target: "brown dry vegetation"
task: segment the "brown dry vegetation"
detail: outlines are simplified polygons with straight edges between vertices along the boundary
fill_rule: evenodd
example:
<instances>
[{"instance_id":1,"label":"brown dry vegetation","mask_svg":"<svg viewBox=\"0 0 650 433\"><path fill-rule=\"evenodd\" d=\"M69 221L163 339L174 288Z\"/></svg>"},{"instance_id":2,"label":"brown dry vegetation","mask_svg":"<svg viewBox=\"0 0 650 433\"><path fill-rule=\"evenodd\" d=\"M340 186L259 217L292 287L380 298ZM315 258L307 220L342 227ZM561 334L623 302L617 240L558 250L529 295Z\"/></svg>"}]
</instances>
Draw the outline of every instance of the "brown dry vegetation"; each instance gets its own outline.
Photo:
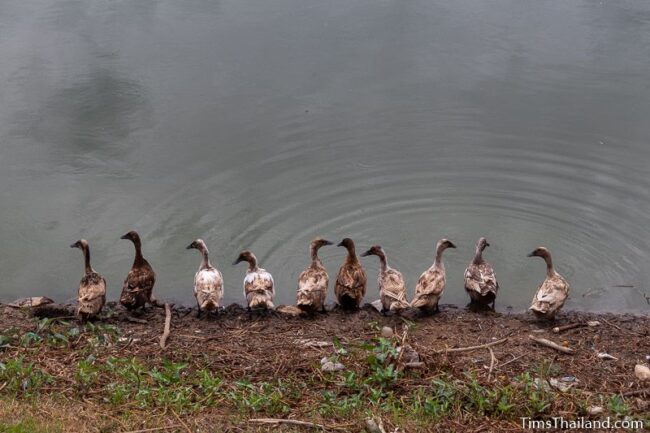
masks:
<instances>
[{"instance_id":1,"label":"brown dry vegetation","mask_svg":"<svg viewBox=\"0 0 650 433\"><path fill-rule=\"evenodd\" d=\"M527 315L471 312L450 307L431 317L382 316L370 307L354 313L335 311L308 318L276 313L250 315L234 305L217 317L197 319L188 310L174 309L167 349L161 349L158 342L164 326L164 311L156 308L140 317L148 323L129 323L117 309L98 322L82 325L74 319L40 319L0 305L0 432L111 432L144 430L190 432L227 431L268 431L276 427L255 424L249 420L259 418L293 419L322 424L330 431L363 431L368 416L383 420L386 431L521 431L521 416L537 418L588 416L589 406L601 406L605 412L590 418L625 417L649 420L650 391L634 377L634 367L650 354L650 317L564 313L552 324L538 323ZM406 343L419 354L423 365L408 368L396 349ZM574 354L564 354L532 342L528 335L549 339L576 350ZM570 390L562 392L547 384L549 378L576 377ZM575 328L556 334L551 331L554 326L598 320L601 326ZM322 357L344 364L345 371L321 372ZM449 353L447 349L479 345L507 339L489 348ZM380 336L383 325L393 328L396 334L388 339ZM599 360L597 352L607 352L619 360ZM282 426L283 431L306 430L302 427Z\"/></svg>"}]
</instances>

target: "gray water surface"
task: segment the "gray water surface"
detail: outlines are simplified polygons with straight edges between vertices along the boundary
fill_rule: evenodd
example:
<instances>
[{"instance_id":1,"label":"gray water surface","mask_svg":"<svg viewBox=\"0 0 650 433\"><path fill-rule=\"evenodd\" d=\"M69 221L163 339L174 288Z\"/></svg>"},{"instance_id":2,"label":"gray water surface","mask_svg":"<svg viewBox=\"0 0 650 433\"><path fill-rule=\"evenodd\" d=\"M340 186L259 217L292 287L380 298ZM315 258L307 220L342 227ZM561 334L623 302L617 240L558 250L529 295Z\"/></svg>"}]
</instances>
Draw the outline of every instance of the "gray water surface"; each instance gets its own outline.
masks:
<instances>
[{"instance_id":1,"label":"gray water surface","mask_svg":"<svg viewBox=\"0 0 650 433\"><path fill-rule=\"evenodd\" d=\"M156 296L191 303L192 277L199 263L199 254L184 248L196 237L204 238L226 280L226 301L242 303L241 284L246 266L230 266L240 250L249 247L276 279L279 303L293 303L297 276L308 263L308 241L318 235L338 241L345 235L357 240L359 252L376 242L385 247L391 264L406 275L411 296L417 277L432 263L436 239L450 237L459 247L444 254L449 281L442 303L466 304L461 278L479 236L485 235L492 244L484 256L493 263L502 287L497 306L524 309L544 276L544 262L525 255L540 244L551 248L558 269L574 287L567 308L612 311L648 311L650 228L650 1L595 1L271 0L120 0L4 0L0 9L0 300L41 293L62 301L74 298L83 269L81 253L68 246L82 236L90 242L94 267L108 278L109 298L116 299L133 258L133 245L118 238L131 228L141 232L145 255L157 272ZM345 254L340 247L321 250L332 280ZM377 261L363 259L369 273L369 300L376 298Z\"/></svg>"}]
</instances>

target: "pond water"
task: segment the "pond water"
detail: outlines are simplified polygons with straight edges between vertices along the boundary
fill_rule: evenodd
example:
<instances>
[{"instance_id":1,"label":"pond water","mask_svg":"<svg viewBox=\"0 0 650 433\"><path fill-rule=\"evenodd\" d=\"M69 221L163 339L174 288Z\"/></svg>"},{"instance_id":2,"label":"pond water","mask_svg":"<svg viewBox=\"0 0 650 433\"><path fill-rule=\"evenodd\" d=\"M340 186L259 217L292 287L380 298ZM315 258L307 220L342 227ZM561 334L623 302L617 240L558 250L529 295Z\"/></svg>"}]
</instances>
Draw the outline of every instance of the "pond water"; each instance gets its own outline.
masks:
<instances>
[{"instance_id":1,"label":"pond water","mask_svg":"<svg viewBox=\"0 0 650 433\"><path fill-rule=\"evenodd\" d=\"M94 267L108 279L109 298L117 299L133 257L133 245L118 238L132 228L142 233L144 253L158 274L157 297L192 304L191 286L200 255L184 248L198 236L205 240L226 281L226 302L243 302L241 285L246 267L230 265L241 249L250 248L276 279L278 303L293 303L297 276L308 263L308 242L317 235L338 241L347 235L357 241L359 252L375 242L385 247L391 264L406 275L411 296L418 277L432 262L436 240L448 236L459 248L445 252L448 284L442 303L467 304L461 278L479 236L486 236L492 245L484 255L494 266L502 287L497 307L524 310L545 273L543 260L525 255L540 244L549 247L558 269L574 287L567 309L648 312L650 223L650 3L644 0L613 2L370 0L190 0L186 1L12 0L0 2L0 246L0 300L41 293L62 301L73 299L83 270L81 252L68 246L82 236L90 242ZM340 247L321 250L332 281L345 253ZM369 273L369 300L376 299L376 258L363 259Z\"/></svg>"}]
</instances>

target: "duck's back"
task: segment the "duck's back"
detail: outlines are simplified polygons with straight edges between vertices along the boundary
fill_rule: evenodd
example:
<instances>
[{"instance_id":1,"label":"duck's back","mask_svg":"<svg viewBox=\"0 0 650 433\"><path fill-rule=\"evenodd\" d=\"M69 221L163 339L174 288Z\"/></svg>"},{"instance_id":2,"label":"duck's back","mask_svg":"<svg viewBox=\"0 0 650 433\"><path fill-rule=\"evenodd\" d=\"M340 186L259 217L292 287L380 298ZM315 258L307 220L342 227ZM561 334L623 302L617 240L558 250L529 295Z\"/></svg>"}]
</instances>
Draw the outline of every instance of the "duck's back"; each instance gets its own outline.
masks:
<instances>
[{"instance_id":1,"label":"duck's back","mask_svg":"<svg viewBox=\"0 0 650 433\"><path fill-rule=\"evenodd\" d=\"M315 267L311 266L304 270L300 275L298 279L297 306L305 308L322 309L326 298L329 279L328 275L324 267L320 266Z\"/></svg>"},{"instance_id":2,"label":"duck's back","mask_svg":"<svg viewBox=\"0 0 650 433\"><path fill-rule=\"evenodd\" d=\"M204 309L209 311L216 310L221 304L223 296L223 278L221 272L214 268L206 268L198 271L195 276L194 285L194 293L200 309Z\"/></svg>"},{"instance_id":3,"label":"duck's back","mask_svg":"<svg viewBox=\"0 0 650 433\"><path fill-rule=\"evenodd\" d=\"M546 278L539 288L534 298L530 309L538 316L549 318L553 318L562 307L567 299L570 290L570 286L563 277L556 273L555 275Z\"/></svg>"},{"instance_id":4,"label":"duck's back","mask_svg":"<svg viewBox=\"0 0 650 433\"><path fill-rule=\"evenodd\" d=\"M122 293L120 301L126 308L133 309L144 306L147 302L151 302L152 291L155 283L155 274L149 263L144 260L142 264L132 267L127 276L124 282Z\"/></svg>"},{"instance_id":5,"label":"duck's back","mask_svg":"<svg viewBox=\"0 0 650 433\"><path fill-rule=\"evenodd\" d=\"M335 294L340 304L345 307L358 307L365 295L367 282L367 277L365 272L360 263L356 262L345 262L339 271L337 277L335 289Z\"/></svg>"},{"instance_id":6,"label":"duck's back","mask_svg":"<svg viewBox=\"0 0 650 433\"><path fill-rule=\"evenodd\" d=\"M415 295L411 305L418 308L433 308L437 307L438 301L444 290L446 282L445 272L443 268L437 266L433 266L421 275L416 285Z\"/></svg>"},{"instance_id":7,"label":"duck's back","mask_svg":"<svg viewBox=\"0 0 650 433\"><path fill-rule=\"evenodd\" d=\"M491 265L486 262L479 264L471 264L467 267L464 278L466 291L467 290L470 294L475 293L479 296L487 296L490 294L496 295L498 288L498 283L496 279L495 273Z\"/></svg>"},{"instance_id":8,"label":"duck's back","mask_svg":"<svg viewBox=\"0 0 650 433\"><path fill-rule=\"evenodd\" d=\"M384 310L393 310L402 309L408 307L408 302L406 298L406 285L403 275L398 271L394 269L389 269L384 272L380 272L378 279L378 283L380 290L380 296Z\"/></svg>"},{"instance_id":9,"label":"duck's back","mask_svg":"<svg viewBox=\"0 0 650 433\"><path fill-rule=\"evenodd\" d=\"M83 276L81 280L78 293L78 314L85 316L93 316L98 314L105 304L106 282L104 278L97 272L91 272Z\"/></svg>"},{"instance_id":10,"label":"duck's back","mask_svg":"<svg viewBox=\"0 0 650 433\"><path fill-rule=\"evenodd\" d=\"M244 294L247 299L249 308L274 308L273 299L275 293L274 286L274 281L272 275L265 270L260 268L256 271L247 273L244 283Z\"/></svg>"}]
</instances>

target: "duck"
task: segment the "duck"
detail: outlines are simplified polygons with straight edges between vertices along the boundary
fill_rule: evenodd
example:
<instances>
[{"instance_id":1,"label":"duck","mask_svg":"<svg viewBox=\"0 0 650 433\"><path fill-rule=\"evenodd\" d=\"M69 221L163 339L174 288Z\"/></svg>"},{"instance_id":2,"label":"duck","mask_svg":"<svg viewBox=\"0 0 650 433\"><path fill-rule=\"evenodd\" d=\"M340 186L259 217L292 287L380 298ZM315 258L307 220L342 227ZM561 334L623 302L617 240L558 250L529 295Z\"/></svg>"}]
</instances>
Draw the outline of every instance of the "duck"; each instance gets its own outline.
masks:
<instances>
[{"instance_id":1,"label":"duck","mask_svg":"<svg viewBox=\"0 0 650 433\"><path fill-rule=\"evenodd\" d=\"M380 261L380 268L378 278L378 287L380 295L380 299L382 306L382 312L395 312L410 307L406 297L406 285L405 280L401 272L389 266L386 253L380 245L374 245L360 256L365 257L373 255L378 257Z\"/></svg>"},{"instance_id":2,"label":"duck","mask_svg":"<svg viewBox=\"0 0 650 433\"><path fill-rule=\"evenodd\" d=\"M450 240L443 238L437 242L435 259L431 267L424 272L420 277L417 283L414 297L411 303L412 307L420 309L422 311L439 311L438 303L444 291L446 282L446 277L445 268L442 261L442 255L445 250L449 248L457 248Z\"/></svg>"},{"instance_id":3,"label":"duck","mask_svg":"<svg viewBox=\"0 0 650 433\"><path fill-rule=\"evenodd\" d=\"M318 250L324 246L333 245L333 242L320 238L316 238L311 241L310 246L311 264L299 275L297 289L296 304L301 310L316 311L325 311L325 302L327 294L329 279L327 272L318 255Z\"/></svg>"},{"instance_id":4,"label":"duck","mask_svg":"<svg viewBox=\"0 0 650 433\"><path fill-rule=\"evenodd\" d=\"M335 286L335 294L339 305L344 309L351 310L358 309L366 292L367 278L366 274L356 254L354 242L349 238L344 238L337 246L346 248L348 254L343 264L339 270Z\"/></svg>"},{"instance_id":5,"label":"duck","mask_svg":"<svg viewBox=\"0 0 650 433\"><path fill-rule=\"evenodd\" d=\"M464 278L465 289L473 303L484 305L490 305L493 310L499 286L492 265L483 259L482 254L485 248L490 245L485 237L482 237L477 241L475 254L473 259L467 267L465 271Z\"/></svg>"},{"instance_id":6,"label":"duck","mask_svg":"<svg viewBox=\"0 0 650 433\"><path fill-rule=\"evenodd\" d=\"M131 269L125 279L120 299L120 303L129 310L134 310L138 308L144 308L147 303L154 305L158 305L152 294L156 276L151 266L143 256L141 249L141 240L139 234L134 231L130 231L121 237L120 239L129 240L134 244L135 250L135 258Z\"/></svg>"},{"instance_id":7,"label":"duck","mask_svg":"<svg viewBox=\"0 0 650 433\"><path fill-rule=\"evenodd\" d=\"M80 239L70 246L72 248L79 248L84 253L85 269L85 273L80 282L78 292L78 302L77 315L84 321L96 316L100 313L106 301L106 288L107 284L105 278L93 269L90 263L90 251L88 242L84 239Z\"/></svg>"},{"instance_id":8,"label":"duck","mask_svg":"<svg viewBox=\"0 0 650 433\"><path fill-rule=\"evenodd\" d=\"M243 250L233 264L236 265L244 261L249 264L243 284L244 294L247 300L248 310L257 309L274 309L273 299L275 294L274 280L271 274L264 269L259 267L257 259L253 253L247 250Z\"/></svg>"},{"instance_id":9,"label":"duck","mask_svg":"<svg viewBox=\"0 0 650 433\"><path fill-rule=\"evenodd\" d=\"M201 316L202 311L213 312L217 312L221 305L224 292L224 286L222 273L210 263L209 256L209 251L204 241L199 238L192 242L186 249L195 249L202 253L202 259L198 270L195 275L194 282L194 294L198 308L197 317Z\"/></svg>"},{"instance_id":10,"label":"duck","mask_svg":"<svg viewBox=\"0 0 650 433\"><path fill-rule=\"evenodd\" d=\"M566 301L570 290L569 284L554 268L550 252L546 247L539 247L527 255L530 257L541 257L545 260L547 267L546 277L537 290L529 309L539 318L553 320Z\"/></svg>"}]
</instances>

